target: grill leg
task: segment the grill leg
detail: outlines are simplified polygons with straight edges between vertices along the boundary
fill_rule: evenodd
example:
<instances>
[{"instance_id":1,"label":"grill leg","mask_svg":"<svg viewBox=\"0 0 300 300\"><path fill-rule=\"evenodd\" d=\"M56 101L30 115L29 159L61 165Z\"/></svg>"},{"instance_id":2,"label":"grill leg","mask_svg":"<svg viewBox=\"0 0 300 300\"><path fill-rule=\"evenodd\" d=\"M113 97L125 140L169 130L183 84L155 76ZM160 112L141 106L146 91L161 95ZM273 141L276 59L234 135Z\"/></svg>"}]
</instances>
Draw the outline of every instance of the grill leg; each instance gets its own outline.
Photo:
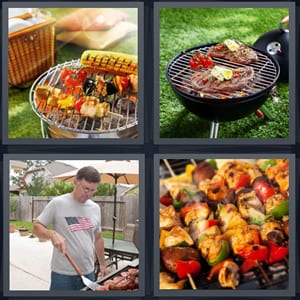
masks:
<instances>
[{"instance_id":1,"label":"grill leg","mask_svg":"<svg viewBox=\"0 0 300 300\"><path fill-rule=\"evenodd\" d=\"M210 138L213 139L213 138L217 138L219 126L219 122L217 121L212 121L211 123Z\"/></svg>"}]
</instances>

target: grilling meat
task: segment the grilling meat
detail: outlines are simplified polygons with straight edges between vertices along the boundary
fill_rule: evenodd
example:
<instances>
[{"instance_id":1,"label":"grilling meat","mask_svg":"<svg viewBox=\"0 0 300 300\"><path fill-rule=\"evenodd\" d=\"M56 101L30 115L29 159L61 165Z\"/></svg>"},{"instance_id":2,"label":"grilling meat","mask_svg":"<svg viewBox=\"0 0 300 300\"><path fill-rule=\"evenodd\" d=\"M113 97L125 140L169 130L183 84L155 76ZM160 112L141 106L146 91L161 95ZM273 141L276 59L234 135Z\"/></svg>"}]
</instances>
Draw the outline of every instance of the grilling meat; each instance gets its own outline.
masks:
<instances>
[{"instance_id":1,"label":"grilling meat","mask_svg":"<svg viewBox=\"0 0 300 300\"><path fill-rule=\"evenodd\" d=\"M226 41L222 43L219 43L209 48L207 55L211 57L222 58L230 61L235 63L239 63L245 65L246 65L257 62L258 61L258 57L255 51L249 47L239 42L231 40L227 40L227 41L231 41L232 46L228 46Z\"/></svg>"},{"instance_id":2,"label":"grilling meat","mask_svg":"<svg viewBox=\"0 0 300 300\"><path fill-rule=\"evenodd\" d=\"M177 273L177 267L176 262L179 260L187 261L192 260L199 261L200 258L198 250L194 248L190 247L170 247L163 249L161 252L161 257L163 261L165 268L169 271L175 274Z\"/></svg>"},{"instance_id":3,"label":"grilling meat","mask_svg":"<svg viewBox=\"0 0 300 300\"><path fill-rule=\"evenodd\" d=\"M195 72L191 77L191 84L194 90L204 93L224 93L228 92L230 93L240 91L245 88L254 77L254 69L251 67L245 66L247 67L243 67L232 69L232 75L230 79L219 80L219 79L215 77L212 73L214 69L209 69L203 72Z\"/></svg>"}]
</instances>

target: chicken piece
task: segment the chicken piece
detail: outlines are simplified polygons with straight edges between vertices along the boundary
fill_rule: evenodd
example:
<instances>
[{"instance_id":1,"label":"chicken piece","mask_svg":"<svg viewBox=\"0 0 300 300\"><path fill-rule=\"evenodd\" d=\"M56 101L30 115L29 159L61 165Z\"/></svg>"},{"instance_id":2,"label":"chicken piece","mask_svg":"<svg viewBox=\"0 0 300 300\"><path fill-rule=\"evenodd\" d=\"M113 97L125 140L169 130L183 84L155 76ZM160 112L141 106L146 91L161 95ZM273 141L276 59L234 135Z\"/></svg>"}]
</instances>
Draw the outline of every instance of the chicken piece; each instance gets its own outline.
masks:
<instances>
[{"instance_id":1,"label":"chicken piece","mask_svg":"<svg viewBox=\"0 0 300 300\"><path fill-rule=\"evenodd\" d=\"M230 203L223 205L219 215L220 226L221 230L223 233L231 229L241 228L247 226L248 224L242 217L238 210L236 206Z\"/></svg>"},{"instance_id":2,"label":"chicken piece","mask_svg":"<svg viewBox=\"0 0 300 300\"><path fill-rule=\"evenodd\" d=\"M191 209L187 212L184 218L184 222L187 226L194 220L204 220L208 218L210 216L211 212L210 207L209 209L208 205L202 205Z\"/></svg>"},{"instance_id":3,"label":"chicken piece","mask_svg":"<svg viewBox=\"0 0 300 300\"><path fill-rule=\"evenodd\" d=\"M188 246L192 246L194 243L194 242L186 230L179 226L176 226L172 228L172 229L166 237L165 236L164 243L163 247L172 247L180 245Z\"/></svg>"},{"instance_id":4,"label":"chicken piece","mask_svg":"<svg viewBox=\"0 0 300 300\"><path fill-rule=\"evenodd\" d=\"M180 218L176 212L174 206L172 205L170 205L164 208L160 208L160 229L164 229L169 230L175 226L182 226L180 219Z\"/></svg>"},{"instance_id":5,"label":"chicken piece","mask_svg":"<svg viewBox=\"0 0 300 300\"><path fill-rule=\"evenodd\" d=\"M281 203L286 200L286 197L282 194L278 193L280 194L274 194L273 196L269 197L265 203L265 208L266 214L269 214L272 210L274 208Z\"/></svg>"},{"instance_id":6,"label":"chicken piece","mask_svg":"<svg viewBox=\"0 0 300 300\"><path fill-rule=\"evenodd\" d=\"M101 75L96 75L95 80L95 92L100 95L104 97L107 96L107 85L103 76Z\"/></svg>"},{"instance_id":7,"label":"chicken piece","mask_svg":"<svg viewBox=\"0 0 300 300\"><path fill-rule=\"evenodd\" d=\"M179 290L183 289L185 284L187 280L186 279L180 280L176 282L174 276L166 272L160 272L160 289L173 290Z\"/></svg>"},{"instance_id":8,"label":"chicken piece","mask_svg":"<svg viewBox=\"0 0 300 300\"><path fill-rule=\"evenodd\" d=\"M257 196L254 190L245 188L239 191L236 196L238 209L241 215L244 219L248 219L251 218L252 212L251 214L252 209L256 210L262 214L264 214L264 207L262 203Z\"/></svg>"},{"instance_id":9,"label":"chicken piece","mask_svg":"<svg viewBox=\"0 0 300 300\"><path fill-rule=\"evenodd\" d=\"M202 234L211 235L215 236L216 235L220 235L221 233L219 226L216 225L212 226L208 226L208 224L209 220L194 220L190 223L189 228L189 233L191 237L197 246L199 239Z\"/></svg>"},{"instance_id":10,"label":"chicken piece","mask_svg":"<svg viewBox=\"0 0 300 300\"><path fill-rule=\"evenodd\" d=\"M234 289L239 285L239 281L240 277L239 272L239 266L235 263L231 261L225 261L222 267L219 272L218 277L219 282L222 287L228 287Z\"/></svg>"},{"instance_id":11,"label":"chicken piece","mask_svg":"<svg viewBox=\"0 0 300 300\"><path fill-rule=\"evenodd\" d=\"M213 265L213 262L217 261L218 257L220 254L222 250L224 237L220 235L208 235L204 234L200 240L198 247L199 251L200 251L203 258L211 265ZM229 255L228 254L229 250L228 243L226 241L227 245L228 252L223 254Z\"/></svg>"},{"instance_id":12,"label":"chicken piece","mask_svg":"<svg viewBox=\"0 0 300 300\"><path fill-rule=\"evenodd\" d=\"M198 186L199 190L205 192L203 193L207 194L209 189L213 189L213 187L218 186L223 184L224 186L225 182L224 177L218 174L216 174L210 179L211 178L206 178L206 179L199 182Z\"/></svg>"},{"instance_id":13,"label":"chicken piece","mask_svg":"<svg viewBox=\"0 0 300 300\"><path fill-rule=\"evenodd\" d=\"M95 97L87 97L87 99L82 105L80 111L81 115L87 117L92 118L92 119L96 117L98 106L99 103L97 98Z\"/></svg>"},{"instance_id":14,"label":"chicken piece","mask_svg":"<svg viewBox=\"0 0 300 300\"><path fill-rule=\"evenodd\" d=\"M96 117L101 118L102 118L109 115L110 111L110 104L106 102L101 102L100 104L99 102L97 106Z\"/></svg>"},{"instance_id":15,"label":"chicken piece","mask_svg":"<svg viewBox=\"0 0 300 300\"><path fill-rule=\"evenodd\" d=\"M266 167L265 172L265 173L269 180L277 183L281 192L285 192L289 190L289 160L287 159L276 159L276 165L272 166L271 165Z\"/></svg>"},{"instance_id":16,"label":"chicken piece","mask_svg":"<svg viewBox=\"0 0 300 300\"><path fill-rule=\"evenodd\" d=\"M272 221L264 223L261 227L260 233L261 239L262 241L268 243L268 242L272 242L278 245L281 245L284 239L284 236L281 225L279 222L273 221Z\"/></svg>"},{"instance_id":17,"label":"chicken piece","mask_svg":"<svg viewBox=\"0 0 300 300\"><path fill-rule=\"evenodd\" d=\"M200 256L198 250L194 248L190 247L170 247L163 249L161 252L161 258L166 269L171 272L175 274L177 274L177 266L176 262L180 260L187 261L191 260L198 261L200 260Z\"/></svg>"},{"instance_id":18,"label":"chicken piece","mask_svg":"<svg viewBox=\"0 0 300 300\"><path fill-rule=\"evenodd\" d=\"M260 238L259 231L259 227L255 225L248 225L241 228L233 229L230 230L225 233L226 238L230 240L231 247L234 253L237 254L239 249L243 248L246 245L250 245L259 244L260 241L259 236Z\"/></svg>"},{"instance_id":19,"label":"chicken piece","mask_svg":"<svg viewBox=\"0 0 300 300\"><path fill-rule=\"evenodd\" d=\"M229 188L233 188L235 187L240 175L243 174L248 174L250 177L251 182L257 177L262 175L261 171L259 169L255 164L249 163L245 161L233 160L235 161L229 161L223 164L221 168L219 169L218 174L222 175L224 177Z\"/></svg>"},{"instance_id":20,"label":"chicken piece","mask_svg":"<svg viewBox=\"0 0 300 300\"><path fill-rule=\"evenodd\" d=\"M186 194L185 190L187 190L191 192L197 192L198 190L196 186L192 184L187 182L167 181L163 180L162 182L162 186L163 184L169 192L170 196L178 201L180 201Z\"/></svg>"},{"instance_id":21,"label":"chicken piece","mask_svg":"<svg viewBox=\"0 0 300 300\"><path fill-rule=\"evenodd\" d=\"M35 96L38 101L47 101L47 105L52 106L56 106L58 105L57 102L59 100L62 93L62 90L58 88L53 87L46 85L39 85L41 86L37 86L35 90Z\"/></svg>"}]
</instances>

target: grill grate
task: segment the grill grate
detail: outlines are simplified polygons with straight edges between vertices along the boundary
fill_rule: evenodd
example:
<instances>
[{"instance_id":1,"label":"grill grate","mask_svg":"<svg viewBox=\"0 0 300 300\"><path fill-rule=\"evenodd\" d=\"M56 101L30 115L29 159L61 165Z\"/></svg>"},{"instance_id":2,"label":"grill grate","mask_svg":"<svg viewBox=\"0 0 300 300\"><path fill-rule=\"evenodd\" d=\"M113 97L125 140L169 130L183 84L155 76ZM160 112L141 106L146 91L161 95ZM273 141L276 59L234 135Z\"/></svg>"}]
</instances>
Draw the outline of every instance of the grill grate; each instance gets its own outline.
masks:
<instances>
[{"instance_id":1,"label":"grill grate","mask_svg":"<svg viewBox=\"0 0 300 300\"><path fill-rule=\"evenodd\" d=\"M115 132L119 132L136 127L138 122L137 99L136 94L129 92L123 93L121 96L116 93L105 97L101 96L101 102L109 102L111 107L110 108L111 113L106 117L92 119L84 116L72 109L66 109L62 110L57 107L47 105L47 101L37 101L34 92L36 87L40 85L46 85L64 90L65 88L60 77L61 70L64 66L77 68L80 67L80 60L73 60L62 64L58 65L50 69L39 77L32 86L30 92L30 103L35 113L44 121L50 125L67 131L86 134L97 134ZM92 73L88 73L88 78L94 79L96 75ZM99 97L96 93L91 95ZM76 87L73 91L75 96Z\"/></svg>"},{"instance_id":2,"label":"grill grate","mask_svg":"<svg viewBox=\"0 0 300 300\"><path fill-rule=\"evenodd\" d=\"M236 288L241 290L252 289L287 289L288 285L288 277L289 263L287 257L283 261L277 262L270 265L267 265L263 263L260 263L259 267L253 269L242 275L240 279L240 285ZM160 177L161 179L173 176L172 174L178 175L185 171L185 164L194 164L200 162L204 160L186 159L160 159ZM198 289L220 289L221 287L217 279L208 280L207 277L209 273L209 270L202 270L200 279L195 282Z\"/></svg>"},{"instance_id":3,"label":"grill grate","mask_svg":"<svg viewBox=\"0 0 300 300\"><path fill-rule=\"evenodd\" d=\"M257 51L256 52L258 56L258 62L250 64L254 71L254 77L243 90L230 93L202 93L192 88L190 81L191 75L196 72L202 71L200 70L194 70L189 67L189 62L191 58L195 53L200 52L205 56L210 46L204 46L199 48L194 48L190 51L183 52L174 59L171 62L168 67L167 73L172 85L186 94L202 98L220 99L237 98L254 95L259 93L267 89L276 82L278 75L278 71L276 65L269 57L262 53ZM215 65L217 65L232 69L245 66L241 64L231 62L221 58L213 58Z\"/></svg>"}]
</instances>

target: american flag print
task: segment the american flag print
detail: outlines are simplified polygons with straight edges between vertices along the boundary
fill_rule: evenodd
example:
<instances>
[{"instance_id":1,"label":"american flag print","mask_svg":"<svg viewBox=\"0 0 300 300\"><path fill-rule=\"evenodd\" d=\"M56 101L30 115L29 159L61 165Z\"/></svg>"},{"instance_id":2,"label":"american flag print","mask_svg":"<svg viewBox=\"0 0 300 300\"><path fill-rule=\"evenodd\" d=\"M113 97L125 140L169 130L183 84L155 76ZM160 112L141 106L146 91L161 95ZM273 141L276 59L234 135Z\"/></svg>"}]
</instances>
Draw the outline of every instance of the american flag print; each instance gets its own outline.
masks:
<instances>
[{"instance_id":1,"label":"american flag print","mask_svg":"<svg viewBox=\"0 0 300 300\"><path fill-rule=\"evenodd\" d=\"M93 226L89 218L85 217L65 217L67 223L71 232L79 231L80 230L87 230L95 227Z\"/></svg>"}]
</instances>

